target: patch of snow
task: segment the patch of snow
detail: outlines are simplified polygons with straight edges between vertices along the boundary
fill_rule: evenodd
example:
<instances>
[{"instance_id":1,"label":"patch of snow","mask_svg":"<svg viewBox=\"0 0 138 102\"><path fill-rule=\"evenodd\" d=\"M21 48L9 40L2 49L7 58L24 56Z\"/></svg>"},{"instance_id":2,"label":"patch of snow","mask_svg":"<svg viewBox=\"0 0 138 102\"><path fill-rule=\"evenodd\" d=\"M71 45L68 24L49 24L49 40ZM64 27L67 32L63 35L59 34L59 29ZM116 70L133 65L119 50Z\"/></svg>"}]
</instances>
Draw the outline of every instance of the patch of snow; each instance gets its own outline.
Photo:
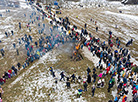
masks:
<instances>
[{"instance_id":1,"label":"patch of snow","mask_svg":"<svg viewBox=\"0 0 138 102\"><path fill-rule=\"evenodd\" d=\"M56 71L55 69L55 74L58 81L57 85L56 83L55 85L55 80L52 76L49 71L49 69L46 65L47 62L46 61L50 62L57 61L56 57L57 53L51 51L49 52L41 58L40 59L39 61L35 63L25 72L21 75L12 83L10 87L16 83L18 82L22 85L21 86L20 88L24 89L21 93L24 95L18 96L15 95L14 99L17 100L21 98L19 97L23 97L20 99L23 101L29 100L29 102L33 102L33 100L38 101L39 99L39 102L42 98L46 100L47 100L48 96L47 98L48 94L51 100L55 100L55 102L64 102L66 99L66 102L71 102L72 98L76 102L83 100L82 102L86 102L83 97L76 99L76 96L75 89L72 88L78 86L78 84L71 84L71 89L68 89L67 91L66 84L64 81L59 81L60 77L60 74L61 70L57 69ZM43 68L39 69L39 64L43 64L44 66ZM64 74L67 76L69 76L66 73ZM33 97L28 97L28 95L32 96ZM43 90L46 90L46 92L43 92ZM30 77L27 76L30 75ZM38 69L33 69L36 68ZM43 72L41 71L44 70ZM29 78L26 78L27 77Z\"/></svg>"},{"instance_id":2,"label":"patch of snow","mask_svg":"<svg viewBox=\"0 0 138 102\"><path fill-rule=\"evenodd\" d=\"M5 11L7 10L4 9L0 10L0 12L7 12Z\"/></svg>"},{"instance_id":3,"label":"patch of snow","mask_svg":"<svg viewBox=\"0 0 138 102\"><path fill-rule=\"evenodd\" d=\"M20 7L24 9L28 8L31 9L31 8L28 4L27 6L27 2L24 1L26 0L19 0L20 2Z\"/></svg>"},{"instance_id":4,"label":"patch of snow","mask_svg":"<svg viewBox=\"0 0 138 102\"><path fill-rule=\"evenodd\" d=\"M48 55L51 54L51 51L47 53L42 57L40 58L38 62L36 62L25 72L21 75L15 80L13 81L9 87L10 87L19 81L27 74L34 68L36 68L34 67L41 63L45 63L43 61L49 58L51 61L56 61L55 57L52 57ZM54 56L54 55L53 54L53 56ZM52 58L52 59L51 60L51 58Z\"/></svg>"},{"instance_id":5,"label":"patch of snow","mask_svg":"<svg viewBox=\"0 0 138 102\"><path fill-rule=\"evenodd\" d=\"M110 11L106 11L103 13L108 14L118 16L122 18L132 20L138 23L138 16L131 15L125 14L115 13Z\"/></svg>"},{"instance_id":6,"label":"patch of snow","mask_svg":"<svg viewBox=\"0 0 138 102\"><path fill-rule=\"evenodd\" d=\"M0 34L0 40L5 36Z\"/></svg>"},{"instance_id":7,"label":"patch of snow","mask_svg":"<svg viewBox=\"0 0 138 102\"><path fill-rule=\"evenodd\" d=\"M93 62L95 67L97 67L97 66L99 63L99 58L95 55L94 57L93 55L88 49L87 47L83 47L83 50L82 48L84 56L88 58L89 60ZM104 64L104 62L101 62L101 64L103 64L103 68L106 68L106 64Z\"/></svg>"}]
</instances>

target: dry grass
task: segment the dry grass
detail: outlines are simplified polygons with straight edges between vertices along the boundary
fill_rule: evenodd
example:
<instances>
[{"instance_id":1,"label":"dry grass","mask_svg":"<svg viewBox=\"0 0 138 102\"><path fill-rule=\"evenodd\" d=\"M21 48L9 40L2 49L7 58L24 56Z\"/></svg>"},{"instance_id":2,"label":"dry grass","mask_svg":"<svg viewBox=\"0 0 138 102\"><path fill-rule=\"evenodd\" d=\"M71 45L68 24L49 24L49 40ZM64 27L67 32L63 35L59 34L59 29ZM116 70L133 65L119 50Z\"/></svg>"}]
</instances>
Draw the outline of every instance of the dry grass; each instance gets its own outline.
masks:
<instances>
[{"instance_id":1,"label":"dry grass","mask_svg":"<svg viewBox=\"0 0 138 102\"><path fill-rule=\"evenodd\" d=\"M35 77L40 77L42 77L36 74L42 72L49 73L44 69L46 68L44 63L39 63L35 68L31 69L32 70L28 72L29 69L29 67L28 67L20 72L18 75L10 80L7 81L6 84L4 84L3 88L5 91L3 95L3 98L4 102L12 102L11 100L14 96L15 92L17 96L20 101L22 95L28 95L26 101L30 101L28 100L33 99L33 101L37 100L32 98L34 97L31 95L29 96L26 91L26 94L24 94L22 93L24 89L22 89L22 83L21 85L22 80L25 84L26 81L30 81L30 84L34 79ZM85 76L86 76L86 70L88 67L88 65L91 69L92 71L93 67L94 67L92 62L82 55L84 59L80 61L75 62L71 60L70 56L72 55L65 53L63 53L57 56L57 58L61 60L59 60L54 64L51 62L46 61L48 60L48 59L44 61L46 64L47 68L51 66L55 69L54 70L58 69L63 70L69 75L72 75L74 72L76 75ZM107 90L108 85L106 84L105 87L103 88L97 88L95 93L95 97L92 98L91 95L91 88L93 84L91 82L88 86L88 91L82 94L83 97L89 102L93 101L98 102L106 102L110 99L114 99L113 98L111 94L112 93L108 93ZM53 89L49 89L45 87L42 87L41 89L43 93L46 93L46 97L44 98L36 97L38 100L43 102L44 100L50 102L54 102L54 98L53 100L49 98L49 94L53 94L56 95L56 93L54 93ZM14 84L11 88L8 88L8 87L17 77L22 75L25 72L27 72L30 74L24 75L24 78L29 78L27 79L22 79L18 82ZM77 90L78 88L82 88L83 90L83 86L84 85L80 84L77 86L73 87L73 89ZM110 76L108 74L108 77L105 77L105 79L106 83L109 81ZM102 93L106 94L105 95L105 97L97 97ZM36 89L34 86L33 92L34 96L36 93ZM99 72L101 71L97 70L97 74L101 73ZM69 98L73 101L74 99L71 97ZM77 98L77 95L74 96ZM28 87L27 85L26 88ZM34 78L34 74L35 76ZM65 91L67 91L66 89ZM36 62L37 64L37 61ZM96 82L97 84L97 81Z\"/></svg>"},{"instance_id":2,"label":"dry grass","mask_svg":"<svg viewBox=\"0 0 138 102\"><path fill-rule=\"evenodd\" d=\"M99 8L95 8L94 10L91 8L86 8L84 9L75 9L69 10L67 11L66 9L62 10L62 14L57 16L61 16L63 17L71 15L70 22L71 20L71 24L77 24L77 25L79 29L85 26L80 23L83 22L84 24L86 20L88 24L88 29L94 36L99 37L105 40L107 40L107 35L100 27L98 32L95 32L95 27L98 25L96 25L92 22L88 21L91 19L89 18L94 18L94 22L95 20L101 23L105 23L105 21L108 27L114 28L110 26L110 23L114 23L112 22L111 22L105 18L102 18L97 15L99 14L98 12L103 10ZM61 60L59 60L54 64L51 63L53 62L49 62L45 61L47 65L47 67L48 67L52 66L56 71L56 69L65 70L66 73L70 74L70 75L74 73L78 75L86 75L86 70L88 66L91 68L92 71L93 67L93 63L87 59L84 55L82 55L84 59L80 61L75 62L71 60L70 55L66 53L63 53L56 57ZM89 102L93 102L91 101L98 102L106 102L110 99L113 99L113 97L110 92L109 94L107 91L108 83L110 76L109 74L107 77L105 77L106 84L104 88L97 88L95 93L95 97L92 98L91 95L91 89L92 83L88 85L88 91L82 94L82 96ZM4 92L3 97L4 102L12 102L11 100L14 96L15 94L19 95L23 95L22 93L23 89L21 89L22 84L21 86L20 82L17 82L12 88L8 88L8 84L9 86L17 77L21 75L28 70L29 67L25 69L19 72L21 73L17 74L19 75L7 81L6 84L3 85ZM49 73L45 71L45 65L41 63L38 66L31 70L31 73L28 73L30 74L24 77L29 79L28 80L32 81L33 79L31 76L39 72L40 69L42 73L43 72L46 72L46 74ZM48 102L52 102L55 100L50 99L48 94L51 93L55 94L54 93L52 90L53 89L47 89L46 87L42 87L41 89L43 93L46 93L46 97L44 98L39 98L38 96L38 100L39 100L42 102L46 100L50 101ZM136 40L133 45L129 47L129 49L133 49L135 46L135 50L138 51L137 42ZM102 97L100 98L97 96L102 93L103 91L105 94L105 98ZM83 90L83 85L79 85L79 86L73 88L75 89L82 88ZM76 16L78 16L78 12L82 13L81 16L80 15L78 19L76 19ZM117 31L123 33L121 29L119 28L118 27ZM32 98L31 94L30 97L28 94L28 99L27 97L26 101L29 101L29 97ZM33 95L35 95L36 91L36 87L35 86ZM133 56L138 56L138 54L136 54L132 53ZM5 59L11 61L11 59L13 58L7 59L9 58ZM98 69L97 71L98 75L100 73ZM126 28L128 26L124 24L126 23L123 23ZM122 37L120 37L121 40L125 39ZM87 14L93 14L88 16L87 15ZM134 27L135 28L131 27L135 30L137 29ZM22 60L21 58L17 58L19 61L19 59ZM80 22L76 22L78 21L77 20L82 21ZM2 60L2 63L4 63L4 60ZM124 47L124 45L126 44L122 43ZM35 75L38 77L39 77L39 75ZM107 9L108 11L108 8L104 8ZM4 68L8 69L7 67ZM27 95L27 91L26 94L24 95ZM22 97L18 98L21 99ZM128 29L130 29L129 26ZM12 64L8 65L11 66L11 65ZM23 81L23 80L24 79L20 80ZM35 99L32 100L35 101ZM116 86L113 88L114 89ZM73 97L72 100L73 102ZM9 62L11 63L13 62ZM57 66L58 64L58 68Z\"/></svg>"},{"instance_id":3,"label":"dry grass","mask_svg":"<svg viewBox=\"0 0 138 102\"><path fill-rule=\"evenodd\" d=\"M0 75L1 77L4 72L9 70L12 66L12 65L16 66L19 61L21 64L22 65L25 61L27 56L26 54L25 45L23 43L19 46L18 42L18 38L24 37L24 34L30 35L34 38L33 41L39 41L38 40L40 35L38 35L37 26L36 26L38 22L34 22L34 24L31 24L31 28L32 30L31 34L29 31L28 33L28 29L27 26L26 26L28 22L26 21L24 21L20 19L12 19L12 22L8 22L10 23L9 24L9 25L13 25L13 24L11 23L14 22L14 33L14 34L12 37L11 34L8 38L4 37L2 40L2 43L0 45L0 49L3 48L4 48L5 52L5 57L4 55L3 59L0 53L0 62L1 62L0 66L1 72L0 70ZM19 56L17 56L17 54L16 49L13 48L13 42L16 43L16 48L18 48L19 50ZM22 29L20 31L18 24L20 21L22 25ZM46 23L47 21L48 20L44 20L43 23ZM2 32L5 33L4 28ZM7 18L1 18L4 20ZM33 43L35 42L31 43L33 45L35 44ZM5 25L4 22L3 25ZM10 32L9 29L8 31ZM35 50L35 45L34 48ZM11 40L8 40L9 39Z\"/></svg>"},{"instance_id":4,"label":"dry grass","mask_svg":"<svg viewBox=\"0 0 138 102\"><path fill-rule=\"evenodd\" d=\"M135 24L132 24L128 22L128 25L126 22L123 18L114 17L110 17L109 15L104 14L104 11L109 11L117 13L119 12L117 8L115 6L113 7L112 8L101 5L101 7L96 7L92 5L90 8L81 8L64 9L63 7L62 12L63 13L57 16L59 17L65 17L67 16L71 22L72 25L76 25L78 28L79 29L84 28L84 24L87 23L88 26L87 29L93 36L98 37L103 41L107 41L108 39L108 31L113 30L115 30L116 32L113 31L113 38L114 44L115 42L116 37L118 37L121 41L121 47L125 47L126 42L125 44L124 42L127 38L128 40L132 38L135 39L134 37L131 37L131 33L132 32L136 34L138 33L138 29L136 28ZM138 56L138 53L135 53L138 51L138 47L137 46L138 42L136 39L131 46L127 47L131 52L132 57L134 57ZM124 33L126 32L122 30L122 27L126 28L127 30L131 31L131 32ZM97 25L98 27L98 31L97 33L95 29ZM116 30L115 25L118 25L118 27ZM97 24L95 25L94 21L97 21ZM114 33L116 33L117 31L118 35L116 36ZM90 21L91 17L93 21ZM106 27L106 29L103 29L103 27ZM137 57L136 60L138 61ZM75 17L78 16L78 18ZM119 34L120 32L121 34L121 35ZM122 20L117 20L120 19Z\"/></svg>"}]
</instances>

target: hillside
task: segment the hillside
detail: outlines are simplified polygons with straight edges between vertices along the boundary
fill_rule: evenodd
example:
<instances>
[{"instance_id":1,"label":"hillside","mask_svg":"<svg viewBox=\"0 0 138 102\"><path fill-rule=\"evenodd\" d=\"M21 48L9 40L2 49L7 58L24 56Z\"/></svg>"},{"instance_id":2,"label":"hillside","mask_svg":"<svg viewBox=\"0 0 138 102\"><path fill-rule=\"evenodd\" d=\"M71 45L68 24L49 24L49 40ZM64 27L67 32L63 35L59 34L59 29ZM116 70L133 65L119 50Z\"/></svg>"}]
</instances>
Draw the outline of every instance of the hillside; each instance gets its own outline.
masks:
<instances>
[{"instance_id":1,"label":"hillside","mask_svg":"<svg viewBox=\"0 0 138 102\"><path fill-rule=\"evenodd\" d=\"M134 100L132 95L133 87L129 84L132 83L138 86L138 79L137 81L138 74L131 69L134 68L138 68L138 46L138 29L136 25L138 25L138 11L137 13L138 5L124 5L119 2L109 2L104 0L100 1L95 0L95 1L82 0L79 2L74 2L70 1L61 3L61 8L58 10L55 9L56 7L52 5L51 7L43 4L39 2L39 6L36 5L36 3L32 4L27 2L23 0L19 0L20 4L19 8L11 7L3 7L0 11L2 15L0 18L1 29L0 34L0 49L4 49L4 56L0 55L1 69L0 74L2 78L4 72L8 72L8 76L13 65L18 70L18 74L7 79L5 83L1 86L5 92L2 95L3 102L65 102L107 102L111 99L113 101L116 96L120 99L118 102L122 102L123 97L125 94L128 102ZM128 46L127 47L126 43L133 38L133 43ZM82 34L82 28L87 29L88 34ZM118 37L121 43L119 49L116 40ZM61 81L61 72L64 72L65 76L65 81L64 78ZM100 79L104 80L104 85L100 84L100 87L98 87L98 83L100 83ZM95 93L92 98L92 87L95 86ZM86 81L88 85L86 90L88 91L84 91L84 85ZM82 90L82 95L78 98L78 90ZM75 82L71 80L74 73L76 77ZM123 86L120 90L120 93L118 87L121 82ZM104 51L108 55L106 56L100 57ZM90 76L92 81L88 83L87 77ZM94 83L94 77L95 73L98 75L96 80ZM113 43L113 47L110 46L109 39ZM67 86L67 82L69 82L71 87L69 89ZM125 88L125 82L124 77L128 80ZM115 50L117 50L118 58L114 57L116 56ZM128 93L126 95L123 91L127 89ZM109 32L111 31L112 33L111 39L110 39ZM109 89L110 82L114 85ZM11 30L13 30L15 34L11 35ZM20 67L17 65L19 61L21 65ZM56 11L60 11L61 13L56 14ZM90 72L87 71L88 67L90 68ZM104 63L104 58L106 58L106 63ZM128 58L128 54L130 54L130 59ZM19 54L17 53L17 49L19 50ZM99 74L102 74L101 78L100 78ZM110 81L114 79L114 83ZM30 39L29 35L31 36L32 40ZM133 81L131 83L130 77ZM8 36L4 33L7 32ZM124 61L125 58L129 59ZM21 29L20 26L19 21L21 24ZM105 45L105 48L101 47ZM78 78L80 75L81 79ZM96 30L97 26L99 28ZM116 63L116 58L118 60ZM54 72L53 75L52 68ZM122 92L124 94L121 96ZM110 48L110 52L108 51ZM37 46L36 41L38 44Z\"/></svg>"}]
</instances>

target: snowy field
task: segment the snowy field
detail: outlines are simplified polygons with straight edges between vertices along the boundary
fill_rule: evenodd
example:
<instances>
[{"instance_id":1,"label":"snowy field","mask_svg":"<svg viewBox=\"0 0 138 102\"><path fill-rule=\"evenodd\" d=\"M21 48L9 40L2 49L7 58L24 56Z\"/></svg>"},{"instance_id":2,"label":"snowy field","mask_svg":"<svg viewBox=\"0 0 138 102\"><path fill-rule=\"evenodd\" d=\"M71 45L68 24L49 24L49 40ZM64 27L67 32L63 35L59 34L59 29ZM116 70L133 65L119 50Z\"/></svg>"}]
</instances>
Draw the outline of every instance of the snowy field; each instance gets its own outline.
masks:
<instances>
[{"instance_id":1,"label":"snowy field","mask_svg":"<svg viewBox=\"0 0 138 102\"><path fill-rule=\"evenodd\" d=\"M127 48L130 50L133 57L133 61L137 64L138 58L138 29L138 6L127 5L125 6L117 2L113 2L101 1L103 2L95 1L89 1L89 5L86 0L81 0L81 2L77 3L70 2L66 4L62 10L62 16L69 16L71 23L76 25L79 29L83 27L86 22L88 26L88 31L90 31L94 36L99 37L104 41L106 41L108 37L108 31L111 30L114 37L119 37L124 47L126 42L132 38L134 39L133 45ZM91 101L88 99L84 99L86 97L76 98L76 89L80 88L79 84L71 84L71 89L67 90L65 81L58 81L58 84L55 84L55 80L60 80L60 75L61 69L55 69L57 79L52 77L49 71L49 66L54 64L61 60L57 56L62 53L57 53L57 50L54 50L47 53L36 62L32 64L32 66L27 69L23 72L14 80L6 87L10 88L4 91L8 96L4 102L42 102L82 102ZM20 8L11 8L7 7L6 9L1 7L0 12L4 17L0 17L0 39L3 43L0 43L0 49L4 48L7 53L6 58L7 60L1 57L0 60L3 64L0 65L2 67L6 68L1 70L9 69L13 65L17 63L23 56L16 57L16 51L13 47L13 42L17 43L19 36L20 37L24 36L24 34L32 34L36 41L39 37L38 32L36 26L38 24L37 22L31 25L32 29L31 33L30 33L28 29L26 31L26 23L30 20L29 16L34 10L31 6L27 5L24 0L19 0L20 4ZM90 53L86 47L82 51L85 57L89 59L96 68L98 61L98 57L93 57L91 53ZM100 92L96 92L94 99L98 98L100 102L104 102L104 100L109 96L103 92L104 89L100 89ZM14 35L6 38L5 31L9 32L14 29ZM21 52L24 57L27 57L23 54L26 53L24 50L24 45L21 47L17 44L17 47L22 50ZM18 28L18 23L21 21L24 29L20 30ZM95 32L95 27L98 26L100 31ZM83 75L87 73L83 72L76 75L78 76L79 74ZM26 12L27 16L25 19L23 14ZM11 12L5 12L8 8ZM88 98L92 97L90 92ZM96 26L93 21L97 21ZM71 75L65 72L66 75L69 76ZM99 8L97 4L101 4ZM118 12L122 9L122 13ZM83 7L78 6L83 4ZM117 28L115 28L116 26L117 24ZM78 16L78 18L75 17Z\"/></svg>"},{"instance_id":2,"label":"snowy field","mask_svg":"<svg viewBox=\"0 0 138 102\"><path fill-rule=\"evenodd\" d=\"M50 63L56 63L58 59L55 57L60 53L56 53L55 51L50 51L45 55L37 62L32 65L26 72L21 75L14 81L8 86L11 87L15 87L14 85L18 83L19 87L18 86L16 87L14 92L15 94L18 93L18 95L15 95L14 97L10 97L15 99L14 100L19 102L23 101L30 102L42 102L46 101L53 102L51 101L58 102L65 102L66 99L66 102L71 102L71 101L74 96L74 100L76 96L75 89L74 91L73 87L77 86L77 84L72 84L72 88L71 90L66 90L66 84L65 82L61 82L59 81L60 77L60 70L56 70L55 73L56 71L55 75L58 76L57 79L53 78L50 73L47 65ZM85 99L83 98L78 99L79 100L84 100L84 102L85 102ZM55 80L58 80L58 84L55 83ZM27 96L29 95L30 97ZM75 100L77 101L77 99Z\"/></svg>"},{"instance_id":3,"label":"snowy field","mask_svg":"<svg viewBox=\"0 0 138 102\"><path fill-rule=\"evenodd\" d=\"M3 73L3 72L8 70L12 65L16 65L19 62L23 63L26 57L26 52L24 48L25 45L22 40L21 43L19 46L19 41L20 41L22 37L24 37L25 34L30 35L32 35L32 38L35 38L36 42L39 39L40 35L38 35L38 29L36 25L38 25L39 22L35 22L32 24L30 24L31 29L31 33L28 28L27 30L27 25L30 21L31 20L35 19L39 14L40 13L36 13L36 15L31 18L30 17L31 14L35 12L35 10L30 5L25 2L25 0L20 0L20 6L18 8L6 6L0 6L0 14L2 14L2 17L0 17L0 38L1 42L0 45L0 49L2 49L3 48L5 52L5 56L4 58L0 55L1 58L0 59L1 63L4 63L0 65L2 68L0 74L1 77ZM16 49L19 49L20 56L17 56ZM22 27L22 28L20 31L19 26L19 22L21 23ZM16 48L15 50L13 46L13 42L14 43L16 44ZM5 32L9 33L8 34L8 37L6 37ZM14 35L11 34L11 32L13 29ZM3 5L8 5L4 2L5 4ZM23 15L26 14L26 17ZM40 22L42 22L41 19ZM45 20L44 23L46 22ZM7 1L8 3L8 0ZM47 28L47 25L46 26Z\"/></svg>"},{"instance_id":4,"label":"snowy field","mask_svg":"<svg viewBox=\"0 0 138 102\"><path fill-rule=\"evenodd\" d=\"M57 61L56 56L60 53L53 52L49 52L44 56L37 62L35 63L23 73L21 72L17 78L11 83L7 86L8 82L7 83L5 88L3 88L4 90L4 94L2 95L6 95L4 99L2 100L5 102L23 102L21 101L30 102L40 102L48 101L53 102L51 101L58 102L62 102L65 100L67 101L65 102L69 102L73 99L76 101L82 100L87 101L82 97L79 99L75 99L76 95L76 91L73 87L77 87L77 84L72 85L72 89L70 90L66 90L66 83L64 82L58 82L58 85L55 84L55 79L50 75L49 70L49 69L46 64L50 63L53 64ZM26 52L24 49L24 44L19 45L18 42L18 38L20 38L24 36L24 34L32 35L32 36L34 40L38 40L40 36L39 34L38 36L38 30L37 26L39 22L35 22L34 24L31 24L32 31L30 33L26 26L30 19L31 20L29 16L30 16L32 12L33 14L35 10L23 0L19 0L20 4L19 8L11 7L5 7L1 6L0 13L1 15L2 13L2 17L0 17L0 24L1 22L0 29L0 40L2 41L0 45L0 49L4 48L6 55L5 53L5 57L0 57L1 67L4 67L0 73L0 76L2 76L3 72L8 70L12 65L16 66L17 62L24 62L24 61L26 57ZM16 56L16 51L17 50L13 48L13 43L16 43L16 48L20 49L20 56ZM56 70L57 80L59 80L60 76L60 70ZM19 30L18 25L20 21L22 25L22 30ZM9 32L9 37L6 37L5 32ZM8 1L7 2L3 1L3 5L7 5ZM11 35L11 30L13 30L15 35ZM40 15L37 11L37 14L33 19L38 15ZM10 12L6 12L6 10L10 10ZM27 17L24 17L24 13L25 13ZM47 21L43 21L44 24ZM42 23L42 20L39 21ZM7 90L6 86L7 87L9 88Z\"/></svg>"},{"instance_id":5,"label":"snowy field","mask_svg":"<svg viewBox=\"0 0 138 102\"><path fill-rule=\"evenodd\" d=\"M131 51L131 55L134 57L135 61L133 62L137 63L138 59L138 46L137 48L138 42L138 14L137 9L138 11L138 5L124 5L119 2L110 2L104 1L104 0L100 2L98 1L89 1L89 3L87 3L87 0L82 0L81 3L69 2L64 5L63 4L62 15L60 15L65 17L68 16L71 21L72 24L78 26L80 29L83 28L85 23L88 25L88 31L92 33L95 37L99 37L103 40L101 41L106 41L108 38L108 32L111 31L113 32L113 37L116 38L118 37L121 41L122 47L125 47L125 45L131 38L134 40L132 45L130 47L126 47ZM95 29L97 26L99 29L98 33L97 31L96 33ZM95 26L95 21L97 21L97 23ZM122 11L122 13L118 12L121 11ZM78 16L78 18L75 17ZM92 21L89 20L93 19L92 20ZM99 6L100 4L100 8Z\"/></svg>"}]
</instances>

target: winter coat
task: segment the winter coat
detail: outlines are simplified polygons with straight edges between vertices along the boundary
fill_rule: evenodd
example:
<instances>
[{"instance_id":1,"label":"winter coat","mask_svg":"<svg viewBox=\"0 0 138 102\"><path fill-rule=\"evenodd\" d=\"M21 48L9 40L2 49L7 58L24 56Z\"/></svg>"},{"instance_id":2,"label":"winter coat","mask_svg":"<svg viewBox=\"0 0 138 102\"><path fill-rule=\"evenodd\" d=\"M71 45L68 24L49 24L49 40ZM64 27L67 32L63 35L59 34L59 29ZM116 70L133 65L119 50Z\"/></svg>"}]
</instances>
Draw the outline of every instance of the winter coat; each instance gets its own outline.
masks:
<instances>
[{"instance_id":1,"label":"winter coat","mask_svg":"<svg viewBox=\"0 0 138 102\"><path fill-rule=\"evenodd\" d=\"M62 74L60 74L62 78L65 76L63 72L60 73Z\"/></svg>"},{"instance_id":2,"label":"winter coat","mask_svg":"<svg viewBox=\"0 0 138 102\"><path fill-rule=\"evenodd\" d=\"M88 83L91 83L91 77L92 76L88 75L87 80Z\"/></svg>"},{"instance_id":3,"label":"winter coat","mask_svg":"<svg viewBox=\"0 0 138 102\"><path fill-rule=\"evenodd\" d=\"M85 87L83 88L87 88L88 84L85 82L83 86Z\"/></svg>"},{"instance_id":4,"label":"winter coat","mask_svg":"<svg viewBox=\"0 0 138 102\"><path fill-rule=\"evenodd\" d=\"M95 91L95 87L92 87L92 93L96 92Z\"/></svg>"},{"instance_id":5,"label":"winter coat","mask_svg":"<svg viewBox=\"0 0 138 102\"><path fill-rule=\"evenodd\" d=\"M97 75L98 74L96 74L92 75L93 78L96 79Z\"/></svg>"},{"instance_id":6,"label":"winter coat","mask_svg":"<svg viewBox=\"0 0 138 102\"><path fill-rule=\"evenodd\" d=\"M68 81L67 80L66 85L69 89L70 87L70 82Z\"/></svg>"},{"instance_id":7,"label":"winter coat","mask_svg":"<svg viewBox=\"0 0 138 102\"><path fill-rule=\"evenodd\" d=\"M73 80L74 78L75 80L75 75L74 74L71 76Z\"/></svg>"},{"instance_id":8,"label":"winter coat","mask_svg":"<svg viewBox=\"0 0 138 102\"><path fill-rule=\"evenodd\" d=\"M91 72L91 71L89 67L87 69L88 74L89 73Z\"/></svg>"}]
</instances>

